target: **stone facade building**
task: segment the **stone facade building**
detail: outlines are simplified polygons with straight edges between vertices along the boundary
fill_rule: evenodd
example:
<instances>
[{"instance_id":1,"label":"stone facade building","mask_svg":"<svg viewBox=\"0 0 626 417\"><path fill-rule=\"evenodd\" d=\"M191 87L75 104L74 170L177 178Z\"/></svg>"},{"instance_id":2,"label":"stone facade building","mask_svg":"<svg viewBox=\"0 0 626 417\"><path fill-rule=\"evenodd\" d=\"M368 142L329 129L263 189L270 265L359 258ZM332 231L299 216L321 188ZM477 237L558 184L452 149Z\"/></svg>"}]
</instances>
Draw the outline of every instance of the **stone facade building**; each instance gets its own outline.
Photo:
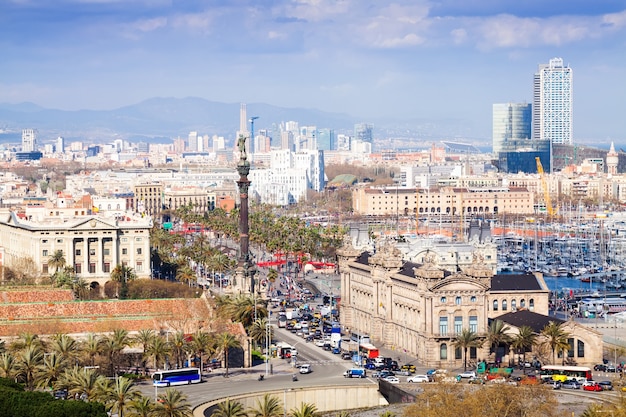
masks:
<instances>
[{"instance_id":1,"label":"stone facade building","mask_svg":"<svg viewBox=\"0 0 626 417\"><path fill-rule=\"evenodd\" d=\"M19 214L15 212L3 213L0 217L0 246L4 251L4 264L10 267L22 260L31 260L42 277L56 272L47 266L51 257L58 249L63 252L67 267L72 265L77 276L85 280L93 288L110 280L110 274L117 264L131 267L138 278L151 278L150 255L150 229L152 225L152 219L147 217L136 217L131 214L120 217L107 217L99 215L80 214L77 210L63 210L42 208L38 210Z\"/></svg>"},{"instance_id":2,"label":"stone facade building","mask_svg":"<svg viewBox=\"0 0 626 417\"><path fill-rule=\"evenodd\" d=\"M422 264L405 261L394 243L388 241L381 244L374 254L357 250L349 242L337 251L341 281L342 322L347 332L368 335L374 343L416 356L427 366L450 368L463 366L462 350L453 343L462 331L467 329L485 338L491 321L502 316L506 318L510 334L514 335L519 321L518 315L531 313L535 323L533 328L540 333L540 322L561 321L548 317L549 291L541 275L494 275L492 268L485 264L481 253L474 253L473 263L451 271L438 266L436 253L424 255ZM578 364L593 364L602 361L602 336L598 333L572 322L567 322L565 329L572 329L571 344L582 349L573 349L570 359ZM493 354L485 343L481 348L468 349L468 359L509 362L513 363L517 357L510 353L509 345L500 345ZM538 345L536 353L545 361L549 359Z\"/></svg>"}]
</instances>

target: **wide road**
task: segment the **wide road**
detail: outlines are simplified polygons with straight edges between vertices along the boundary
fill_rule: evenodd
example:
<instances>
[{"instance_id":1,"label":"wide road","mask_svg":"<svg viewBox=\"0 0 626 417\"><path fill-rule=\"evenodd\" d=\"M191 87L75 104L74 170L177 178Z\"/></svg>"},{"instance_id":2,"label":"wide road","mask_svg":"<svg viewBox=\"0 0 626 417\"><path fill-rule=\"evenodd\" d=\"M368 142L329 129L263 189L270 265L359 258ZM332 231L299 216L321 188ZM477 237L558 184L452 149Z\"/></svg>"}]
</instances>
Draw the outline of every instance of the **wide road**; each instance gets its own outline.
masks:
<instances>
[{"instance_id":1,"label":"wide road","mask_svg":"<svg viewBox=\"0 0 626 417\"><path fill-rule=\"evenodd\" d=\"M271 363L274 371L274 375L269 375L262 381L258 381L258 376L265 373L265 365L261 364L249 369L229 369L230 376L226 379L223 375L223 369L219 369L211 374L200 384L187 385L174 387L186 395L190 403L194 407L212 400L240 394L277 390L286 390L299 387L366 384L378 383L373 378L346 378L342 375L345 370L353 366L352 361L342 360L340 356L324 350L285 330L275 328L275 338L288 343L297 348L298 354L297 364L308 363L312 365L312 372L308 374L299 374L287 359L272 359ZM137 386L144 395L153 396L165 389L152 387L149 382ZM297 375L298 381L292 381L293 372Z\"/></svg>"}]
</instances>

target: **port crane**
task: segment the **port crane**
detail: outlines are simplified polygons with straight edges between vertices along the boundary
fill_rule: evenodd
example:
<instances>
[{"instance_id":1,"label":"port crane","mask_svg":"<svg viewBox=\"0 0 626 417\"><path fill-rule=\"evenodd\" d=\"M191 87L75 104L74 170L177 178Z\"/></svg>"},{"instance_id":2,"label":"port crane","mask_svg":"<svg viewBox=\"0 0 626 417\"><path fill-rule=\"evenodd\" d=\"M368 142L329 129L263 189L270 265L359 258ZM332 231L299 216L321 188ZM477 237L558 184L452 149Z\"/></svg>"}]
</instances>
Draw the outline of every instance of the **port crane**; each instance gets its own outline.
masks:
<instances>
[{"instance_id":1,"label":"port crane","mask_svg":"<svg viewBox=\"0 0 626 417\"><path fill-rule=\"evenodd\" d=\"M546 210L548 215L552 217L556 214L554 209L551 203L550 194L545 176L545 173L541 162L540 157L536 157L537 170L540 176L542 188L544 196L544 202L546 206Z\"/></svg>"}]
</instances>

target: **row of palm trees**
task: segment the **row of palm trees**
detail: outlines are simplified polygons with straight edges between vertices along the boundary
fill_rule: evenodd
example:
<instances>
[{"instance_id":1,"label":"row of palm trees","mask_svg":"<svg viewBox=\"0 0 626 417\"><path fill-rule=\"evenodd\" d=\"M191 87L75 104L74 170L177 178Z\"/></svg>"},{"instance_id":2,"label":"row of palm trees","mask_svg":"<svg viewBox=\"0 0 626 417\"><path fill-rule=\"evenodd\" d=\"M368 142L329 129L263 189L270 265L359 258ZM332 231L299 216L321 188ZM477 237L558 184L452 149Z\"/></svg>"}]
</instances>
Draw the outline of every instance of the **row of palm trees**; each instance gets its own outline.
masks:
<instances>
[{"instance_id":1,"label":"row of palm trees","mask_svg":"<svg viewBox=\"0 0 626 417\"><path fill-rule=\"evenodd\" d=\"M292 417L313 417L317 415L318 411L315 405L308 403L301 403L299 407L291 409L287 414L285 407L276 397L266 393L262 398L257 400L255 407L246 409L241 402L229 399L219 404L215 411L211 415L211 417L282 417L285 415Z\"/></svg>"},{"instance_id":2,"label":"row of palm trees","mask_svg":"<svg viewBox=\"0 0 626 417\"><path fill-rule=\"evenodd\" d=\"M71 366L85 367L92 369L99 369L98 374L102 373L111 376L119 374L119 363L125 363L127 368L147 371L148 363L155 369L163 368L168 361L172 367L183 367L185 361L192 357L199 358L202 365L206 358L222 356L228 374L228 353L232 348L241 348L241 340L229 332L213 333L198 331L190 335L179 332L163 335L151 329L142 330L132 337L124 329L117 329L110 334L102 336L95 334L89 334L82 340L78 340L66 334L57 334L45 340L36 335L25 333L7 346L0 345L0 376L22 382L28 390L49 388L55 384ZM130 346L141 346L142 353L134 364L127 360L122 360L123 350Z\"/></svg>"},{"instance_id":3,"label":"row of palm trees","mask_svg":"<svg viewBox=\"0 0 626 417\"><path fill-rule=\"evenodd\" d=\"M538 335L530 326L524 325L519 327L517 333L513 336L510 334L511 328L501 320L495 319L490 324L486 336L482 336L468 329L464 329L457 336L453 343L458 348L462 349L463 355L464 369L467 369L467 351L471 348L479 348L487 344L491 351L495 352L500 345L505 344L512 350L518 354L522 354L524 363L526 360L526 352L532 352L539 342L543 345L548 346L552 354L552 363L556 363L556 355L564 353L571 348L569 341L570 335L562 327L563 323L558 323L550 320Z\"/></svg>"}]
</instances>

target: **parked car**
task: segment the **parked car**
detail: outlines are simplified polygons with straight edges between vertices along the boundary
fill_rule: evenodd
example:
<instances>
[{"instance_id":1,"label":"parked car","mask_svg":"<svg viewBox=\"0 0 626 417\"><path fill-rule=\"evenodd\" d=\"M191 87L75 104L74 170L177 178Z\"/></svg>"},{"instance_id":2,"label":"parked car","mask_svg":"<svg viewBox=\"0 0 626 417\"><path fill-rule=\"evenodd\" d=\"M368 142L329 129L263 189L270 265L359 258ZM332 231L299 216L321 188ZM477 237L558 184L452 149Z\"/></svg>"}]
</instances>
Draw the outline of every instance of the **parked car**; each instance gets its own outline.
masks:
<instances>
[{"instance_id":1,"label":"parked car","mask_svg":"<svg viewBox=\"0 0 626 417\"><path fill-rule=\"evenodd\" d=\"M430 382L430 380L428 376L426 375L422 375L416 374L418 375L414 375L407 378L407 382L410 383L417 383Z\"/></svg>"},{"instance_id":2,"label":"parked car","mask_svg":"<svg viewBox=\"0 0 626 417\"><path fill-rule=\"evenodd\" d=\"M588 391L596 391L594 392L602 391L602 388L597 382L593 381L587 381L583 384L582 388L583 390Z\"/></svg>"},{"instance_id":3,"label":"parked car","mask_svg":"<svg viewBox=\"0 0 626 417\"><path fill-rule=\"evenodd\" d=\"M604 364L598 364L594 365L594 371L598 371L605 372L606 370L606 365Z\"/></svg>"},{"instance_id":4,"label":"parked car","mask_svg":"<svg viewBox=\"0 0 626 417\"><path fill-rule=\"evenodd\" d=\"M617 369L615 365L609 364L610 365L606 365L606 372L617 372Z\"/></svg>"},{"instance_id":5,"label":"parked car","mask_svg":"<svg viewBox=\"0 0 626 417\"><path fill-rule=\"evenodd\" d=\"M465 371L461 373L458 375L462 378L471 378L476 377L476 372L474 371Z\"/></svg>"},{"instance_id":6,"label":"parked car","mask_svg":"<svg viewBox=\"0 0 626 417\"><path fill-rule=\"evenodd\" d=\"M580 389L581 385L578 381L574 380L567 380L561 384L561 388L566 389Z\"/></svg>"},{"instance_id":7,"label":"parked car","mask_svg":"<svg viewBox=\"0 0 626 417\"><path fill-rule=\"evenodd\" d=\"M382 378L382 379L387 382L394 384L398 384L400 382L398 378L394 376L388 376L384 378Z\"/></svg>"},{"instance_id":8,"label":"parked car","mask_svg":"<svg viewBox=\"0 0 626 417\"><path fill-rule=\"evenodd\" d=\"M341 355L342 359L347 360L351 360L352 358L352 354L349 352L343 352Z\"/></svg>"},{"instance_id":9,"label":"parked car","mask_svg":"<svg viewBox=\"0 0 626 417\"><path fill-rule=\"evenodd\" d=\"M415 373L416 372L416 368L415 365L409 364L404 364L406 365L402 365L400 369L403 370L407 370L411 373Z\"/></svg>"},{"instance_id":10,"label":"parked car","mask_svg":"<svg viewBox=\"0 0 626 417\"><path fill-rule=\"evenodd\" d=\"M603 381L598 382L598 385L600 385L603 391L612 391L613 389L613 385L611 381L607 380Z\"/></svg>"}]
</instances>

